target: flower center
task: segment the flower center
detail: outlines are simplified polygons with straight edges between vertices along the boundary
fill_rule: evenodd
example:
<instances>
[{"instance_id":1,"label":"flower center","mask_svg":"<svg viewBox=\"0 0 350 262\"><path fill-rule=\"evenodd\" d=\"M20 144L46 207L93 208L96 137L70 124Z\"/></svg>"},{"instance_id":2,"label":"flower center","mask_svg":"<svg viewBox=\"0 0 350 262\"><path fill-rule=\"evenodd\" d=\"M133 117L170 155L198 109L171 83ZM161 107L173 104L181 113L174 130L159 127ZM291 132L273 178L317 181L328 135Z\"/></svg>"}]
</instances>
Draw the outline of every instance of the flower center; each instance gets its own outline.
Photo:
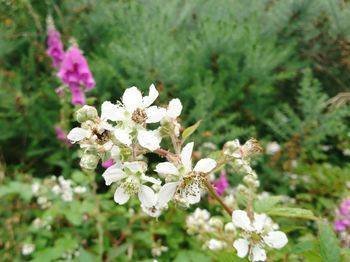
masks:
<instances>
[{"instance_id":1,"label":"flower center","mask_svg":"<svg viewBox=\"0 0 350 262\"><path fill-rule=\"evenodd\" d=\"M139 124L143 124L145 123L147 119L147 115L144 109L138 108L133 112L132 117L132 119L135 123Z\"/></svg>"},{"instance_id":2,"label":"flower center","mask_svg":"<svg viewBox=\"0 0 350 262\"><path fill-rule=\"evenodd\" d=\"M93 130L93 132L97 137L96 143L100 145L102 145L109 141L111 137L111 132L107 130L105 130L101 133L97 132L97 130Z\"/></svg>"},{"instance_id":3,"label":"flower center","mask_svg":"<svg viewBox=\"0 0 350 262\"><path fill-rule=\"evenodd\" d=\"M138 181L132 180L128 180L124 182L121 185L121 186L127 194L131 196L132 195L136 195L134 194L138 193L139 189L139 183L136 182Z\"/></svg>"}]
</instances>

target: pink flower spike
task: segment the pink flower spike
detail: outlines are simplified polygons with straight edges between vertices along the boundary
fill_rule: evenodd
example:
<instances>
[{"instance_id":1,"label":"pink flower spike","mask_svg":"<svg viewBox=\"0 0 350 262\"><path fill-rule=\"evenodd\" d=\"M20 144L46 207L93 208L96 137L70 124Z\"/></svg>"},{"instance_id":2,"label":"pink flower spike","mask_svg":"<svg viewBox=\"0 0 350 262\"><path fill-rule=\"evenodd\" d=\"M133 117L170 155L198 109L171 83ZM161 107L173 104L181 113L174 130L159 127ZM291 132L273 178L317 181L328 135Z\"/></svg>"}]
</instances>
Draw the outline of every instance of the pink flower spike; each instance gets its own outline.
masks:
<instances>
[{"instance_id":1,"label":"pink flower spike","mask_svg":"<svg viewBox=\"0 0 350 262\"><path fill-rule=\"evenodd\" d=\"M71 46L68 50L65 55L63 62L57 75L66 84L71 88L82 85L88 91L94 88L96 84L85 58L82 54L79 48L75 46Z\"/></svg>"},{"instance_id":2,"label":"pink flower spike","mask_svg":"<svg viewBox=\"0 0 350 262\"><path fill-rule=\"evenodd\" d=\"M227 187L228 189L229 185L229 184L226 178L226 172L223 170L222 169L219 179L214 181L213 184L218 195L223 195Z\"/></svg>"},{"instance_id":3,"label":"pink flower spike","mask_svg":"<svg viewBox=\"0 0 350 262\"><path fill-rule=\"evenodd\" d=\"M104 162L101 164L103 166L101 167L108 168L113 165L113 160L111 159L109 160L108 160Z\"/></svg>"},{"instance_id":4,"label":"pink flower spike","mask_svg":"<svg viewBox=\"0 0 350 262\"><path fill-rule=\"evenodd\" d=\"M53 21L50 17L48 20L48 27L47 25L48 31L48 38L47 43L48 47L47 52L46 50L47 55L51 57L53 62L53 67L58 68L61 64L64 58L64 52L63 45L61 41L60 33L56 30L54 26Z\"/></svg>"}]
</instances>

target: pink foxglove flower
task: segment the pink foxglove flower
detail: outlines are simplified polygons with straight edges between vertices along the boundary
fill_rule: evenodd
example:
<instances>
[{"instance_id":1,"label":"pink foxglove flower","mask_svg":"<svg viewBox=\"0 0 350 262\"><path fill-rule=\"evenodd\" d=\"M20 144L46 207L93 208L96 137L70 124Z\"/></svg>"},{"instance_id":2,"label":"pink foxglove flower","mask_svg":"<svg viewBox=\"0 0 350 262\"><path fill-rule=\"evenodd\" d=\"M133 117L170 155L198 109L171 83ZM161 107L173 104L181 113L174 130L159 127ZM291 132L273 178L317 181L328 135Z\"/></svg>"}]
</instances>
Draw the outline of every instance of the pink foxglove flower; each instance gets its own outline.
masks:
<instances>
[{"instance_id":1,"label":"pink foxglove flower","mask_svg":"<svg viewBox=\"0 0 350 262\"><path fill-rule=\"evenodd\" d=\"M63 142L68 145L71 145L70 141L67 138L65 131L60 127L59 126L55 126L55 130L58 141L59 140Z\"/></svg>"},{"instance_id":2,"label":"pink foxglove flower","mask_svg":"<svg viewBox=\"0 0 350 262\"><path fill-rule=\"evenodd\" d=\"M346 199L348 200L343 201L340 206L339 211L336 215L340 218L336 219L336 220L334 224L335 230L339 232L347 230L347 228L350 228L350 199Z\"/></svg>"},{"instance_id":3,"label":"pink foxglove flower","mask_svg":"<svg viewBox=\"0 0 350 262\"><path fill-rule=\"evenodd\" d=\"M81 86L83 86L86 91L88 91L94 88L96 83L89 68L88 64L80 49L76 46L71 46L66 53L61 66L57 75L64 83L70 87L72 94L72 104L76 104L85 105L85 96Z\"/></svg>"},{"instance_id":4,"label":"pink foxglove flower","mask_svg":"<svg viewBox=\"0 0 350 262\"><path fill-rule=\"evenodd\" d=\"M47 25L48 34L48 38L47 43L48 47L47 52L46 50L47 55L51 57L53 62L53 67L58 68L62 62L64 58L64 52L63 45L61 41L60 33L55 29L52 18L48 18Z\"/></svg>"},{"instance_id":5,"label":"pink foxglove flower","mask_svg":"<svg viewBox=\"0 0 350 262\"><path fill-rule=\"evenodd\" d=\"M228 189L229 185L229 184L226 178L226 172L223 170L222 169L219 179L214 181L213 183L216 191L218 195L223 195L227 187Z\"/></svg>"}]
</instances>

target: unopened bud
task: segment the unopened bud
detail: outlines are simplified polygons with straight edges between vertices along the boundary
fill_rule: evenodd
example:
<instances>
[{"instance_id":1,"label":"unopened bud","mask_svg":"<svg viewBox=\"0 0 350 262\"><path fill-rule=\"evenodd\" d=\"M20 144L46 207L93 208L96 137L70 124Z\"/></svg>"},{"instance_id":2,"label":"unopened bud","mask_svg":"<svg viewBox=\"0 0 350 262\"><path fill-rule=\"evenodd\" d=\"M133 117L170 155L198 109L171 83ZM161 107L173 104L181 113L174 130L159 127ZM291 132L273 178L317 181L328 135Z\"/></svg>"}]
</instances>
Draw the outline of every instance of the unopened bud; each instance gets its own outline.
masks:
<instances>
[{"instance_id":1,"label":"unopened bud","mask_svg":"<svg viewBox=\"0 0 350 262\"><path fill-rule=\"evenodd\" d=\"M223 223L220 218L214 217L213 217L209 219L209 225L214 228L217 229L222 229L223 227Z\"/></svg>"},{"instance_id":2,"label":"unopened bud","mask_svg":"<svg viewBox=\"0 0 350 262\"><path fill-rule=\"evenodd\" d=\"M99 157L96 155L89 153L85 154L84 153L81 159L80 164L80 166L84 169L94 171L97 166L99 161Z\"/></svg>"},{"instance_id":3,"label":"unopened bud","mask_svg":"<svg viewBox=\"0 0 350 262\"><path fill-rule=\"evenodd\" d=\"M226 142L223 148L223 153L228 156L232 157L239 158L242 156L241 151L241 147L240 143L238 139L235 140Z\"/></svg>"},{"instance_id":4,"label":"unopened bud","mask_svg":"<svg viewBox=\"0 0 350 262\"><path fill-rule=\"evenodd\" d=\"M88 120L95 120L98 116L97 109L91 106L85 105L83 107L79 109L76 113L76 120L80 123L82 123Z\"/></svg>"},{"instance_id":5,"label":"unopened bud","mask_svg":"<svg viewBox=\"0 0 350 262\"><path fill-rule=\"evenodd\" d=\"M235 234L236 232L236 228L232 222L230 222L226 224L225 225L224 229L225 233L231 234Z\"/></svg>"}]
</instances>

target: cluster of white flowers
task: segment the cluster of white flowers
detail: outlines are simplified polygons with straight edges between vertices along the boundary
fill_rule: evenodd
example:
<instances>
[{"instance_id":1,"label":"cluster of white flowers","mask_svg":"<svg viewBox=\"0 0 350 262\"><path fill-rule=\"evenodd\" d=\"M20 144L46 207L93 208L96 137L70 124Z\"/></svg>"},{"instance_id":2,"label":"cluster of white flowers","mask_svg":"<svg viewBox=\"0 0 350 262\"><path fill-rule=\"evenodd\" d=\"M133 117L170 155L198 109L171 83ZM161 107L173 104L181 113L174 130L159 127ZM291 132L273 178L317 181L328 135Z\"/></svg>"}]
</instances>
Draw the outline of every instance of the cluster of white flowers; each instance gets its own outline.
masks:
<instances>
[{"instance_id":1,"label":"cluster of white flowers","mask_svg":"<svg viewBox=\"0 0 350 262\"><path fill-rule=\"evenodd\" d=\"M108 168L103 175L106 185L118 184L114 196L115 203L122 204L127 202L131 196L138 195L143 211L152 217L158 217L163 209L166 209L169 201L174 200L187 206L199 202L204 182L209 174L216 166L216 161L208 158L200 160L192 169L192 152L194 144L189 142L181 151L182 142L179 138L181 127L177 120L182 110L182 105L179 99L172 99L167 107L160 107L152 105L158 96L158 92L152 84L149 89L149 95L143 97L138 88L134 87L126 89L121 100L114 104L108 101L104 102L101 109L101 117L99 117L95 108L88 106L84 106L76 112L77 121L81 123L81 127L73 128L68 135L68 139L72 142L78 142L84 151L80 164L85 170L92 170L96 168L99 160L113 159L115 164ZM171 137L176 153L168 152L167 157L168 162L164 162L157 165L155 171L161 178L165 178L165 184L160 179L146 174L147 168L147 163L141 159L146 152L162 151L160 144L164 137ZM157 129L149 130L147 124L160 123Z\"/></svg>"},{"instance_id":2,"label":"cluster of white flowers","mask_svg":"<svg viewBox=\"0 0 350 262\"><path fill-rule=\"evenodd\" d=\"M66 251L62 254L61 259L64 260L72 260L79 257L80 256L80 252L78 247L77 249L70 251Z\"/></svg>"},{"instance_id":3,"label":"cluster of white flowers","mask_svg":"<svg viewBox=\"0 0 350 262\"><path fill-rule=\"evenodd\" d=\"M186 218L187 230L189 234L196 234L203 242L203 248L215 251L229 248L236 237L236 227L244 230L241 234L242 238L236 240L234 246L238 251L238 256L243 257L249 253L249 259L253 261L264 260L266 246L279 248L287 244L287 239L283 232L273 231L272 227L268 230L267 224L271 222L266 215L253 215L253 202L256 197L256 191L260 184L257 175L250 165L251 156L263 151L256 139L251 139L242 145L238 140L229 141L224 145L223 150L214 158L202 158L192 165L193 142L184 143L187 136L194 131L197 125L187 128L180 137L181 127L177 118L181 115L182 105L179 99L172 99L166 107L161 107L153 105L159 94L155 87L151 84L148 96L143 96L138 87L132 87L125 90L121 100L114 104L109 101L103 102L100 116L95 108L90 106L84 106L76 112L76 119L82 126L71 129L67 137L72 143L79 143L83 152L80 162L81 167L88 172L95 170L99 161L112 160L114 164L105 170L103 175L106 185L116 184L114 200L117 204L125 204L132 196L137 196L140 202L142 210L151 217L159 217L171 201L186 207L199 202L205 188L223 206L227 213L231 213L236 204L233 194L226 196L225 200L221 200L211 185L210 178L214 172L221 169L225 164L229 164L244 174L243 183L237 189L247 200L247 210L252 218L243 216L244 211L237 210L233 212L234 221L225 224L221 218L211 217L208 211L197 208L194 213ZM150 152L155 153L167 159L156 165L154 171L150 175L144 155ZM173 145L173 152L161 148L161 142L166 139ZM165 251L166 247L159 245L154 248L154 257ZM210 151L216 149L216 145L206 144L204 149Z\"/></svg>"},{"instance_id":4,"label":"cluster of white flowers","mask_svg":"<svg viewBox=\"0 0 350 262\"><path fill-rule=\"evenodd\" d=\"M236 229L233 223L231 222L224 224L223 220L219 217L211 217L209 212L204 209L196 208L195 212L186 217L186 224L187 232L191 235L196 235L199 240L203 242L203 249L208 249L214 251L219 251L228 248L229 242L233 239L236 234Z\"/></svg>"},{"instance_id":5,"label":"cluster of white flowers","mask_svg":"<svg viewBox=\"0 0 350 262\"><path fill-rule=\"evenodd\" d=\"M51 230L51 224L53 220L51 216L49 216L45 218L35 218L35 219L32 223L32 224L35 230L36 229L44 229L42 228L49 230Z\"/></svg>"},{"instance_id":6,"label":"cluster of white flowers","mask_svg":"<svg viewBox=\"0 0 350 262\"><path fill-rule=\"evenodd\" d=\"M162 254L163 253L168 251L168 247L163 245L162 244L160 241L158 241L154 243L151 250L152 256L157 257L161 256Z\"/></svg>"},{"instance_id":7,"label":"cluster of white flowers","mask_svg":"<svg viewBox=\"0 0 350 262\"><path fill-rule=\"evenodd\" d=\"M38 205L43 209L49 208L52 204L52 194L58 196L65 202L72 202L74 194L84 194L88 189L84 186L72 186L73 181L69 179L65 179L63 176L58 177L52 176L51 178L45 179L40 182L37 181L32 184L32 193L36 198Z\"/></svg>"},{"instance_id":8,"label":"cluster of white flowers","mask_svg":"<svg viewBox=\"0 0 350 262\"><path fill-rule=\"evenodd\" d=\"M28 256L33 253L35 249L35 245L30 243L26 243L22 245L22 247L21 252L23 256Z\"/></svg>"}]
</instances>

